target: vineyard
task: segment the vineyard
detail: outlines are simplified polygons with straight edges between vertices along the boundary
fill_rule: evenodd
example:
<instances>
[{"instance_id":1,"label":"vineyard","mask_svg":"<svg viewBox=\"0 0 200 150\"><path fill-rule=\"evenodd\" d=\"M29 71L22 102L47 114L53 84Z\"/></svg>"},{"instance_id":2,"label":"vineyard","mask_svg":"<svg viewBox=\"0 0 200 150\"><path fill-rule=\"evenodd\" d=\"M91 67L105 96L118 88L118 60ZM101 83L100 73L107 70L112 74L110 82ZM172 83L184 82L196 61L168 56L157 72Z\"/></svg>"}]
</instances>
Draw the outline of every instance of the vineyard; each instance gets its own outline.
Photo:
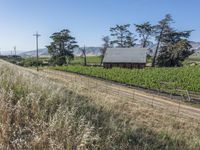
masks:
<instances>
[{"instance_id":1,"label":"vineyard","mask_svg":"<svg viewBox=\"0 0 200 150\"><path fill-rule=\"evenodd\" d=\"M175 93L178 90L186 90L196 92L200 92L200 67L196 66L191 67L169 68L148 68L140 70L136 69L132 70L118 68L108 69L104 69L100 67L94 67L74 66L64 66L60 67L52 67L52 69L60 70L63 71L67 71L84 74L87 75L101 78L119 82L122 83L130 85L137 86L149 89Z\"/></svg>"}]
</instances>

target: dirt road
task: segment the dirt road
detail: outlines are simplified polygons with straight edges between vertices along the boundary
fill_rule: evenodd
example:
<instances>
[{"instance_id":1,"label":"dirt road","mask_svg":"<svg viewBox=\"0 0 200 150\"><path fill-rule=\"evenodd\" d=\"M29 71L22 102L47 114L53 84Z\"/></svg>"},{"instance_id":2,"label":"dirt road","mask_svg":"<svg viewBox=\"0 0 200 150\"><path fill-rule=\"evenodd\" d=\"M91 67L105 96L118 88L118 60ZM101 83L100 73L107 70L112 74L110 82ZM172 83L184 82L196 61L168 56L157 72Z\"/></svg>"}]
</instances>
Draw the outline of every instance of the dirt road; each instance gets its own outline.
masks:
<instances>
[{"instance_id":1,"label":"dirt road","mask_svg":"<svg viewBox=\"0 0 200 150\"><path fill-rule=\"evenodd\" d=\"M100 92L112 95L119 97L127 98L127 99L136 101L140 103L144 103L150 105L148 106L154 107L159 109L163 109L167 111L171 112L172 115L183 117L188 117L200 120L200 109L189 106L180 101L174 101L171 99L167 98L163 96L159 96L155 94L145 92L137 89L129 88L125 86L96 79L84 76L71 73L64 72L52 70L50 70L44 69L46 70L42 70L42 72L47 74L50 78L53 78L62 81L62 83L67 83L72 82L81 86L89 90L97 90Z\"/></svg>"}]
</instances>

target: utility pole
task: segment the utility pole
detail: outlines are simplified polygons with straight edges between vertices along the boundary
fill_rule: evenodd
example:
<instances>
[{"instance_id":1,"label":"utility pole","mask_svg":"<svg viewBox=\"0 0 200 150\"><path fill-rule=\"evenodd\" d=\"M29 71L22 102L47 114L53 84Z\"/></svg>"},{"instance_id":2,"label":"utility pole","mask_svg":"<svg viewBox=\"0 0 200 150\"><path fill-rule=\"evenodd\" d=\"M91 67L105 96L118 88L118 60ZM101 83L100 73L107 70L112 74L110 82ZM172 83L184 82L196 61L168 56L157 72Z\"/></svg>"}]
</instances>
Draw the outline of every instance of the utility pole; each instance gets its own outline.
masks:
<instances>
[{"instance_id":1,"label":"utility pole","mask_svg":"<svg viewBox=\"0 0 200 150\"><path fill-rule=\"evenodd\" d=\"M16 46L14 46L14 54L16 57Z\"/></svg>"},{"instance_id":2,"label":"utility pole","mask_svg":"<svg viewBox=\"0 0 200 150\"><path fill-rule=\"evenodd\" d=\"M38 58L39 60L38 51L38 38L42 35L38 34L38 32L35 33L37 34L32 35L36 37L36 49L37 63L37 71L39 71L38 66Z\"/></svg>"}]
</instances>

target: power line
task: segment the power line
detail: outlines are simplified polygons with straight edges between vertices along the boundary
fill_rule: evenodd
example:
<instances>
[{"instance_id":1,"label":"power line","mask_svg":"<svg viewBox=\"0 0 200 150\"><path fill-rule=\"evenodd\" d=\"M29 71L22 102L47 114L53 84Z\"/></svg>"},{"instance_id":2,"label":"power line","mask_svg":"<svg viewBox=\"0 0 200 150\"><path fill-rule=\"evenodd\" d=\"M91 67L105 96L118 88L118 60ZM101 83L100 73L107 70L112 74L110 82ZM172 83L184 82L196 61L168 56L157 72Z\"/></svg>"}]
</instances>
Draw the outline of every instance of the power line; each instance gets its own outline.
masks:
<instances>
[{"instance_id":1,"label":"power line","mask_svg":"<svg viewBox=\"0 0 200 150\"><path fill-rule=\"evenodd\" d=\"M37 63L37 71L39 71L38 66L38 61L39 57L38 52L38 38L42 35L38 34L38 32L35 33L37 34L32 35L36 37L36 49Z\"/></svg>"}]
</instances>

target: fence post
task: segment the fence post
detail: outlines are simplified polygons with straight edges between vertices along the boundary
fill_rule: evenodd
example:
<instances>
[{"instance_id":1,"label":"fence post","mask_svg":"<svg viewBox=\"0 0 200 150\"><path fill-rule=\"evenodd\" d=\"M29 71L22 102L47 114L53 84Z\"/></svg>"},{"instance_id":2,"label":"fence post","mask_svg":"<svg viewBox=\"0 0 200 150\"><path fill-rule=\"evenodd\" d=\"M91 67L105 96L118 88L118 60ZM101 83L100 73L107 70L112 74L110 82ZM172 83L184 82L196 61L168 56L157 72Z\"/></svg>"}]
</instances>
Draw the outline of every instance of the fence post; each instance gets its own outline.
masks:
<instances>
[{"instance_id":1,"label":"fence post","mask_svg":"<svg viewBox=\"0 0 200 150\"><path fill-rule=\"evenodd\" d=\"M108 83L106 83L106 92L108 95Z\"/></svg>"},{"instance_id":2,"label":"fence post","mask_svg":"<svg viewBox=\"0 0 200 150\"><path fill-rule=\"evenodd\" d=\"M172 92L170 92L170 98L172 101Z\"/></svg>"},{"instance_id":3,"label":"fence post","mask_svg":"<svg viewBox=\"0 0 200 150\"><path fill-rule=\"evenodd\" d=\"M80 78L81 82L80 80L81 84L83 84L82 77L81 75Z\"/></svg>"},{"instance_id":4,"label":"fence post","mask_svg":"<svg viewBox=\"0 0 200 150\"><path fill-rule=\"evenodd\" d=\"M191 102L191 98L189 93L187 89L186 91L188 98L189 102Z\"/></svg>"},{"instance_id":5,"label":"fence post","mask_svg":"<svg viewBox=\"0 0 200 150\"><path fill-rule=\"evenodd\" d=\"M88 80L88 89L90 84L89 83L89 77Z\"/></svg>"},{"instance_id":6,"label":"fence post","mask_svg":"<svg viewBox=\"0 0 200 150\"><path fill-rule=\"evenodd\" d=\"M179 116L181 104L180 105L180 101L179 100L178 110L177 114L178 112L178 116Z\"/></svg>"},{"instance_id":7,"label":"fence post","mask_svg":"<svg viewBox=\"0 0 200 150\"><path fill-rule=\"evenodd\" d=\"M73 89L75 92L75 78L74 76L73 83Z\"/></svg>"},{"instance_id":8,"label":"fence post","mask_svg":"<svg viewBox=\"0 0 200 150\"><path fill-rule=\"evenodd\" d=\"M76 76L74 74L74 84L76 81Z\"/></svg>"},{"instance_id":9,"label":"fence post","mask_svg":"<svg viewBox=\"0 0 200 150\"><path fill-rule=\"evenodd\" d=\"M153 108L154 106L154 96L153 94L152 100L152 104L151 104Z\"/></svg>"},{"instance_id":10,"label":"fence post","mask_svg":"<svg viewBox=\"0 0 200 150\"><path fill-rule=\"evenodd\" d=\"M135 89L133 89L133 101L135 98Z\"/></svg>"}]
</instances>

